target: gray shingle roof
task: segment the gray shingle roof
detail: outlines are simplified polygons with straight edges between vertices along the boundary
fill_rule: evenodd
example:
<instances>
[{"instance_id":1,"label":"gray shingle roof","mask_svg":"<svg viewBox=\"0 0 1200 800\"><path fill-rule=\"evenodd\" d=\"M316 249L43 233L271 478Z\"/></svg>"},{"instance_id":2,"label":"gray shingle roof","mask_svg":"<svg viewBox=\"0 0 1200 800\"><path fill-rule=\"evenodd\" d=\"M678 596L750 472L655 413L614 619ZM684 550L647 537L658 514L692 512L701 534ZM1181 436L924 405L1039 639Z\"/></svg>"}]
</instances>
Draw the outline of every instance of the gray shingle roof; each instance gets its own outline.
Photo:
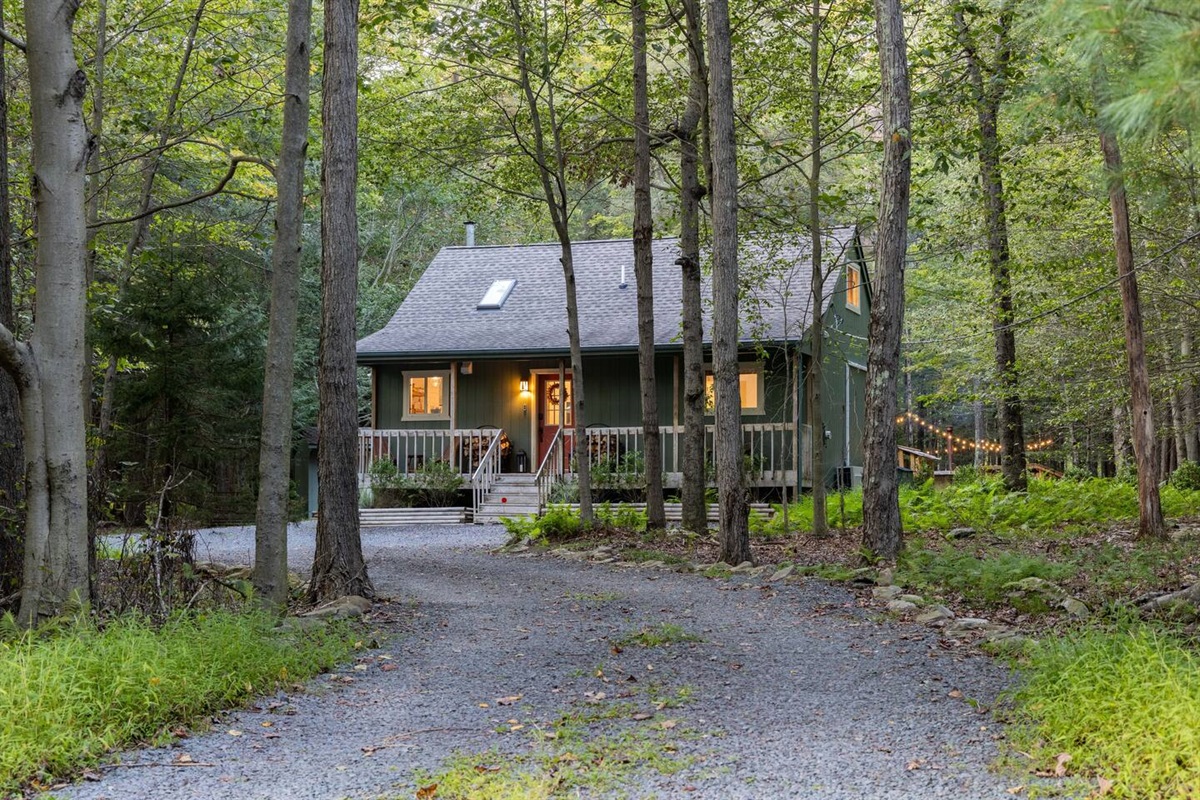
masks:
<instances>
[{"instance_id":1,"label":"gray shingle roof","mask_svg":"<svg viewBox=\"0 0 1200 800\"><path fill-rule=\"evenodd\" d=\"M357 342L360 361L412 356L481 355L492 353L560 353L568 350L564 283L558 243L508 246L450 247L441 249L385 328ZM744 245L739 257L745 290L742 305L742 341L775 341L798 338L809 326L811 268L806 237L760 238ZM631 349L637 348L636 295L632 240L580 241L572 245L579 303L581 340L585 351ZM679 345L682 272L676 264L678 239L655 239L653 246L654 270L655 339L659 345ZM518 281L501 310L479 310L476 306L494 281L509 278ZM843 261L853 256L854 228L844 227L828 231L826 249ZM707 275L702 285L705 309L705 342L710 341L710 322L707 310L711 291ZM829 307L840 270L832 270L825 283L825 310ZM624 268L627 287L619 287ZM771 276L746 280L765 271Z\"/></svg>"}]
</instances>

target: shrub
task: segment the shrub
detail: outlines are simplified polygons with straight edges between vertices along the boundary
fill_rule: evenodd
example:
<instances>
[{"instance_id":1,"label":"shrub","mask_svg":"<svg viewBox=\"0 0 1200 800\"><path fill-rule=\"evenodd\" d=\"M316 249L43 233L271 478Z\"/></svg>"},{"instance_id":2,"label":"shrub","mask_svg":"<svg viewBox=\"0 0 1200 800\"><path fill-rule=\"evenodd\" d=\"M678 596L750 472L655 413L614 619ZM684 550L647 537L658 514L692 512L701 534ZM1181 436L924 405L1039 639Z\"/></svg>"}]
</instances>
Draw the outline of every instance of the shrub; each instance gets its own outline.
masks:
<instances>
[{"instance_id":1,"label":"shrub","mask_svg":"<svg viewBox=\"0 0 1200 800\"><path fill-rule=\"evenodd\" d=\"M1171 485L1177 489L1187 491L1195 491L1200 490L1200 464L1194 461L1184 460L1172 475L1170 481Z\"/></svg>"},{"instance_id":2,"label":"shrub","mask_svg":"<svg viewBox=\"0 0 1200 800\"><path fill-rule=\"evenodd\" d=\"M908 551L902 556L897 572L897 582L913 589L956 592L969 602L991 605L998 605L1005 602L1010 590L1004 588L1009 584L1031 576L1051 581L1062 580L1074 573L1076 567L1016 553L1002 552L982 558L953 551L924 550Z\"/></svg>"},{"instance_id":3,"label":"shrub","mask_svg":"<svg viewBox=\"0 0 1200 800\"><path fill-rule=\"evenodd\" d=\"M425 463L410 476L402 475L391 459L378 459L369 467L370 489L374 507L383 508L428 507L445 507L454 505L464 480L454 467L444 460Z\"/></svg>"},{"instance_id":4,"label":"shrub","mask_svg":"<svg viewBox=\"0 0 1200 800\"><path fill-rule=\"evenodd\" d=\"M583 528L578 512L568 507L552 505L541 516L531 515L510 518L502 516L501 521L508 533L508 544L516 544L527 540L536 543L543 543L559 540L569 539L579 534Z\"/></svg>"},{"instance_id":5,"label":"shrub","mask_svg":"<svg viewBox=\"0 0 1200 800\"><path fill-rule=\"evenodd\" d=\"M614 509L611 503L605 502L595 507L595 517L598 523L614 528L638 531L643 531L647 528L648 520L646 512L633 507L627 503L621 503Z\"/></svg>"},{"instance_id":6,"label":"shrub","mask_svg":"<svg viewBox=\"0 0 1200 800\"><path fill-rule=\"evenodd\" d=\"M352 634L342 626L284 633L274 629L275 619L266 615L217 611L173 617L158 629L139 616L122 617L101 629L85 617L51 635L31 632L0 643L0 796L34 780L43 784L99 759L110 750L149 739L172 727L199 721L218 710L327 669L352 652Z\"/></svg>"},{"instance_id":7,"label":"shrub","mask_svg":"<svg viewBox=\"0 0 1200 800\"><path fill-rule=\"evenodd\" d=\"M1195 721L1200 718L1200 663L1192 650L1181 641L1142 626L1115 631L1090 630L1066 639L1051 639L1033 651L1030 664L1021 671L1026 680L1010 695L1018 721L1009 734L1015 749L1030 753L1040 766L1053 768L1060 753L1069 753L1072 759L1064 765L1070 772L1103 778L1113 782L1105 797L1147 800L1194 797L1200 785L1200 730Z\"/></svg>"},{"instance_id":8,"label":"shrub","mask_svg":"<svg viewBox=\"0 0 1200 800\"><path fill-rule=\"evenodd\" d=\"M952 482L956 484L965 484L978 483L985 479L987 475L972 465L962 465L955 468L952 478Z\"/></svg>"}]
</instances>

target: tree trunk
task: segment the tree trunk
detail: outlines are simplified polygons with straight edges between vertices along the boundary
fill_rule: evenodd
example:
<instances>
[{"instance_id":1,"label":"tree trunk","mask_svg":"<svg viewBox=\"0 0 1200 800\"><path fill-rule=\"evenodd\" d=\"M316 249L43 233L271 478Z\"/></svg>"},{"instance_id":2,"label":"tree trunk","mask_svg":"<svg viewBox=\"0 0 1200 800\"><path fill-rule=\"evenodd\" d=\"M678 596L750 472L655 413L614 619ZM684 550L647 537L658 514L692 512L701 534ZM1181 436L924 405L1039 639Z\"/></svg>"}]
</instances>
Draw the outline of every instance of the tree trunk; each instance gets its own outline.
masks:
<instances>
[{"instance_id":1,"label":"tree trunk","mask_svg":"<svg viewBox=\"0 0 1200 800\"><path fill-rule=\"evenodd\" d=\"M17 386L6 370L0 370L0 613L13 603L21 586L23 527L20 511L24 496L24 458ZM11 241L11 215L8 162L8 105L5 42L0 38L0 326L15 331L15 311L13 301ZM4 26L3 7L0 3L0 27Z\"/></svg>"},{"instance_id":2,"label":"tree trunk","mask_svg":"<svg viewBox=\"0 0 1200 800\"><path fill-rule=\"evenodd\" d=\"M284 609L287 601L287 534L294 377L294 358L298 310L305 165L308 142L311 0L289 0L282 140L276 174L278 193L272 260L270 319L265 365L256 526L254 585L260 597L274 608Z\"/></svg>"},{"instance_id":3,"label":"tree trunk","mask_svg":"<svg viewBox=\"0 0 1200 800\"><path fill-rule=\"evenodd\" d=\"M744 477L739 368L738 263L738 187L730 22L727 0L710 0L708 7L708 49L710 60L709 111L712 157L713 349L715 404L715 458L720 508L720 560L733 565L752 560L748 526L748 503Z\"/></svg>"},{"instance_id":4,"label":"tree trunk","mask_svg":"<svg viewBox=\"0 0 1200 800\"><path fill-rule=\"evenodd\" d=\"M811 358L806 384L811 430L810 442L813 515L813 536L820 538L828 536L824 459L825 441L824 432L825 426L822 403L824 332L823 328L824 282L822 223L820 203L820 184L823 153L822 119L821 114L822 93L820 44L822 21L822 0L813 0L811 6L811 22L809 46L809 84L811 124L808 213L811 242L810 324L809 331Z\"/></svg>"},{"instance_id":5,"label":"tree trunk","mask_svg":"<svg viewBox=\"0 0 1200 800\"><path fill-rule=\"evenodd\" d=\"M1197 411L1196 382L1194 376L1194 370L1189 364L1192 352L1193 341L1192 332L1185 318L1183 334L1181 340L1181 360L1185 366L1183 387L1181 391L1181 402L1185 436L1184 441L1187 461L1200 462L1200 430L1197 425Z\"/></svg>"},{"instance_id":6,"label":"tree trunk","mask_svg":"<svg viewBox=\"0 0 1200 800\"><path fill-rule=\"evenodd\" d=\"M322 299L318 378L319 404L318 414L319 448L318 455L319 513L309 597L316 602L344 595L373 596L373 590L362 555L357 498L357 448L356 311L358 255L359 251L356 206L357 174L357 126L358 0L326 0L324 11L324 58L322 96Z\"/></svg>"},{"instance_id":7,"label":"tree trunk","mask_svg":"<svg viewBox=\"0 0 1200 800\"><path fill-rule=\"evenodd\" d=\"M684 374L683 452L681 489L682 527L698 533L707 529L705 442L706 437L700 252L699 247L700 203L705 192L699 177L700 152L697 143L697 130L705 114L707 86L703 54L704 43L700 9L695 0L683 0L689 64L688 100L679 128L681 155L680 224L681 228L679 265L682 271L682 327Z\"/></svg>"},{"instance_id":8,"label":"tree trunk","mask_svg":"<svg viewBox=\"0 0 1200 800\"><path fill-rule=\"evenodd\" d=\"M1124 467L1127 454L1128 442L1128 414L1127 409L1122 403L1115 403L1112 410L1113 436L1113 458L1115 474L1119 474Z\"/></svg>"},{"instance_id":9,"label":"tree trunk","mask_svg":"<svg viewBox=\"0 0 1200 800\"><path fill-rule=\"evenodd\" d=\"M560 244L566 297L569 348L572 367L572 408L574 416L574 456L579 493L580 516L584 525L591 525L593 518L590 466L591 456L586 433L584 378L576 286L569 223L571 203L567 188L566 165L567 157L556 109L553 83L546 79L544 88L546 121L550 129L549 141L546 135L539 92L535 92L527 54L528 44L524 14L519 0L510 0L517 45L517 62L520 84L529 113L533 137L533 158L538 172L547 206ZM543 63L550 64L549 44L543 40L541 58Z\"/></svg>"},{"instance_id":10,"label":"tree trunk","mask_svg":"<svg viewBox=\"0 0 1200 800\"><path fill-rule=\"evenodd\" d=\"M975 447L974 452L974 467L979 470L986 463L986 456L982 444L986 436L984 405L982 394L982 382L977 376L974 381L975 397L973 404L974 430Z\"/></svg>"},{"instance_id":11,"label":"tree trunk","mask_svg":"<svg viewBox=\"0 0 1200 800\"><path fill-rule=\"evenodd\" d=\"M87 466L82 388L85 369L86 267L85 185L88 143L82 112L87 79L74 58L72 32L76 5L71 2L25 4L33 152L34 194L38 226L36 291L39 303L29 346L25 353L27 376L21 390L28 477L27 555L20 618L27 626L61 612L68 602L83 601L90 595L87 550Z\"/></svg>"},{"instance_id":12,"label":"tree trunk","mask_svg":"<svg viewBox=\"0 0 1200 800\"><path fill-rule=\"evenodd\" d=\"M878 557L893 561L903 547L896 464L896 435L897 388L904 305L904 280L911 173L911 107L903 16L899 0L874 0L882 82L884 148L876 256L876 266L868 333L868 365L865 407L863 525L863 547Z\"/></svg>"},{"instance_id":13,"label":"tree trunk","mask_svg":"<svg viewBox=\"0 0 1200 800\"><path fill-rule=\"evenodd\" d=\"M1125 329L1126 352L1131 394L1131 429L1138 472L1139 524L1138 539L1166 539L1167 535L1161 507L1154 456L1155 430L1136 273L1134 267L1127 202L1123 180L1120 150L1115 136L1101 131L1100 140L1106 169L1109 174L1109 192L1114 234L1114 243Z\"/></svg>"},{"instance_id":14,"label":"tree trunk","mask_svg":"<svg viewBox=\"0 0 1200 800\"><path fill-rule=\"evenodd\" d=\"M1023 491L1027 488L1026 459L1024 448L1023 417L1016 360L1015 332L1012 326L1014 317L1006 207L1002 176L998 121L1001 104L1007 93L1010 55L1009 34L1011 15L1003 11L996 27L999 42L995 62L989 67L982 64L962 10L955 10L954 20L964 53L969 79L972 86L980 140L978 155L987 237L993 320L994 349L998 392L998 421L1002 452L1001 461L1004 484L1008 491Z\"/></svg>"},{"instance_id":15,"label":"tree trunk","mask_svg":"<svg viewBox=\"0 0 1200 800\"><path fill-rule=\"evenodd\" d=\"M644 434L644 462L646 486L647 522L650 529L666 528L662 474L662 449L659 421L655 359L652 244L653 226L650 187L651 157L646 52L646 12L644 0L632 0L634 110L634 217L633 230L634 266L637 288L640 387Z\"/></svg>"},{"instance_id":16,"label":"tree trunk","mask_svg":"<svg viewBox=\"0 0 1200 800\"><path fill-rule=\"evenodd\" d=\"M1176 391L1170 395L1169 404L1171 416L1175 462L1175 469L1186 457L1186 445L1180 392ZM1168 473L1159 473L1164 480L1168 478Z\"/></svg>"}]
</instances>

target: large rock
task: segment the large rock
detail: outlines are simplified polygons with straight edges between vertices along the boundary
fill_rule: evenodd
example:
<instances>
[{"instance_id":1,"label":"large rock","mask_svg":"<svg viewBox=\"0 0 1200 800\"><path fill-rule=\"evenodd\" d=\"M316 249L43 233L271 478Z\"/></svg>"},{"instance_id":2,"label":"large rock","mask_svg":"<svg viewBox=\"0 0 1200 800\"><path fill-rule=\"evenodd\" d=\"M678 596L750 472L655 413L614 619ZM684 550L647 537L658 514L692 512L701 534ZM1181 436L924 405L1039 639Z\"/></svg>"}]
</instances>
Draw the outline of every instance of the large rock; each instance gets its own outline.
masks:
<instances>
[{"instance_id":1,"label":"large rock","mask_svg":"<svg viewBox=\"0 0 1200 800\"><path fill-rule=\"evenodd\" d=\"M955 618L955 614L949 608L943 605L933 605L923 610L915 619L919 623L929 625L936 625Z\"/></svg>"},{"instance_id":2,"label":"large rock","mask_svg":"<svg viewBox=\"0 0 1200 800\"><path fill-rule=\"evenodd\" d=\"M872 595L875 599L889 601L897 599L903 592L902 587L892 585L886 586L877 586L872 589Z\"/></svg>"},{"instance_id":3,"label":"large rock","mask_svg":"<svg viewBox=\"0 0 1200 800\"><path fill-rule=\"evenodd\" d=\"M305 617L325 617L344 618L361 616L371 609L371 602L360 596L342 596L301 615Z\"/></svg>"},{"instance_id":4,"label":"large rock","mask_svg":"<svg viewBox=\"0 0 1200 800\"><path fill-rule=\"evenodd\" d=\"M911 603L917 606L923 606L925 603L924 597L913 594L901 594L897 599Z\"/></svg>"},{"instance_id":5,"label":"large rock","mask_svg":"<svg viewBox=\"0 0 1200 800\"><path fill-rule=\"evenodd\" d=\"M999 628L996 624L986 619L980 618L968 618L958 618L947 624L946 631L951 634L960 634L974 632L985 632L991 630L995 630Z\"/></svg>"},{"instance_id":6,"label":"large rock","mask_svg":"<svg viewBox=\"0 0 1200 800\"><path fill-rule=\"evenodd\" d=\"M888 602L886 607L887 611L904 615L914 614L920 608L913 603L899 599L895 599Z\"/></svg>"},{"instance_id":7,"label":"large rock","mask_svg":"<svg viewBox=\"0 0 1200 800\"><path fill-rule=\"evenodd\" d=\"M793 573L795 566L793 565L788 565L779 569L772 574L768 580L771 582L775 582L786 579Z\"/></svg>"},{"instance_id":8,"label":"large rock","mask_svg":"<svg viewBox=\"0 0 1200 800\"><path fill-rule=\"evenodd\" d=\"M1090 610L1086 604L1076 598L1068 596L1059 603L1059 606L1065 610L1071 617L1078 619L1087 619L1090 615Z\"/></svg>"}]
</instances>

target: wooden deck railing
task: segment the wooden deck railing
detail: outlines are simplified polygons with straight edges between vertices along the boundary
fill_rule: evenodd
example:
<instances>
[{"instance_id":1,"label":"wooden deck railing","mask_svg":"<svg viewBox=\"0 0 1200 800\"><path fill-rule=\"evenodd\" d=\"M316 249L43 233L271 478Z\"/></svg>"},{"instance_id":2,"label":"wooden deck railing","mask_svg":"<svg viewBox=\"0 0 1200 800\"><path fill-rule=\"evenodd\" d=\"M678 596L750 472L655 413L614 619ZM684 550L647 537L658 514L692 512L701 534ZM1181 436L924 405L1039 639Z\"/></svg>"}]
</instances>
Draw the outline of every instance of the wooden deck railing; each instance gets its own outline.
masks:
<instances>
[{"instance_id":1,"label":"wooden deck railing","mask_svg":"<svg viewBox=\"0 0 1200 800\"><path fill-rule=\"evenodd\" d=\"M492 438L480 462L471 477L470 483L472 491L473 505L473 511L477 512L491 489L501 471L501 438L498 434Z\"/></svg>"},{"instance_id":2,"label":"wooden deck railing","mask_svg":"<svg viewBox=\"0 0 1200 800\"><path fill-rule=\"evenodd\" d=\"M409 475L420 470L425 464L443 461L465 476L473 476L485 459L493 443L499 439L504 431L495 428L469 429L359 429L358 472L360 486L369 482L369 468L376 460L390 459L402 474Z\"/></svg>"}]
</instances>

